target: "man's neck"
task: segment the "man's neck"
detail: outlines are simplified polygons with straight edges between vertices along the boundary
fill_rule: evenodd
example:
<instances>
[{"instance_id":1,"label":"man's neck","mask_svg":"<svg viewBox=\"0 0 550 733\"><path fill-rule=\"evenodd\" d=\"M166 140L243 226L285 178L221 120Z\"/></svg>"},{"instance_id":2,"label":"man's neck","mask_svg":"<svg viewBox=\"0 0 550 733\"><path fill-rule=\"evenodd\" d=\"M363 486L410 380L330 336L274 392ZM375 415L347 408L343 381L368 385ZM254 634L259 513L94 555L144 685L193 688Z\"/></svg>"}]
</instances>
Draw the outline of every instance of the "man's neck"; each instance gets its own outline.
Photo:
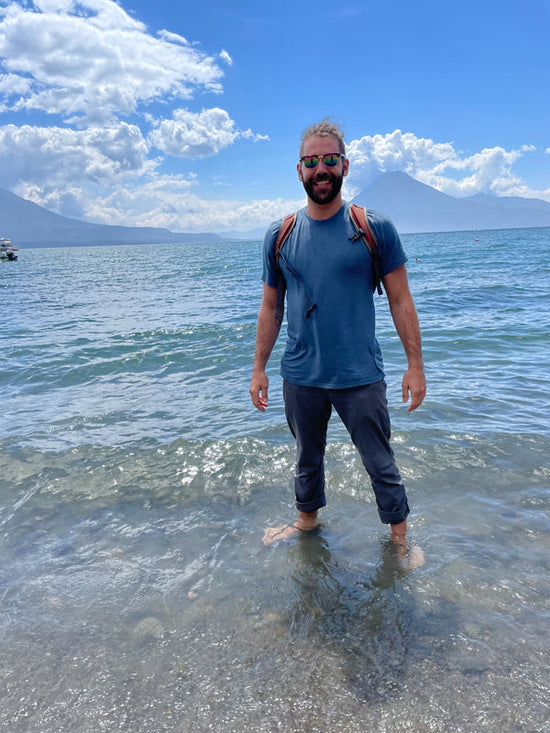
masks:
<instances>
[{"instance_id":1,"label":"man's neck","mask_svg":"<svg viewBox=\"0 0 550 733\"><path fill-rule=\"evenodd\" d=\"M327 204L317 204L308 197L307 201L306 212L310 218L317 220L324 220L330 218L339 211L343 204L342 196L341 194Z\"/></svg>"}]
</instances>

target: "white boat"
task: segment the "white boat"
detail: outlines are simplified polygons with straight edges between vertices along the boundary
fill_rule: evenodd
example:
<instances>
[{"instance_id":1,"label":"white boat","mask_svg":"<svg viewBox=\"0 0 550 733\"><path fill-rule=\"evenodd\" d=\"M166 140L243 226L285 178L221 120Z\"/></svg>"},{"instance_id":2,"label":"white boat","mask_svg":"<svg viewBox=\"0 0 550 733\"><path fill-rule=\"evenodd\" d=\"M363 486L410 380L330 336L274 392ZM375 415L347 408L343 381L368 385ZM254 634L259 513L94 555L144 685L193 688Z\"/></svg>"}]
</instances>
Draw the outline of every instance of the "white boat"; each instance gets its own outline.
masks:
<instances>
[{"instance_id":1,"label":"white boat","mask_svg":"<svg viewBox=\"0 0 550 733\"><path fill-rule=\"evenodd\" d=\"M4 237L0 237L0 261L15 261L18 257L17 253L18 249L12 245L11 240Z\"/></svg>"}]
</instances>

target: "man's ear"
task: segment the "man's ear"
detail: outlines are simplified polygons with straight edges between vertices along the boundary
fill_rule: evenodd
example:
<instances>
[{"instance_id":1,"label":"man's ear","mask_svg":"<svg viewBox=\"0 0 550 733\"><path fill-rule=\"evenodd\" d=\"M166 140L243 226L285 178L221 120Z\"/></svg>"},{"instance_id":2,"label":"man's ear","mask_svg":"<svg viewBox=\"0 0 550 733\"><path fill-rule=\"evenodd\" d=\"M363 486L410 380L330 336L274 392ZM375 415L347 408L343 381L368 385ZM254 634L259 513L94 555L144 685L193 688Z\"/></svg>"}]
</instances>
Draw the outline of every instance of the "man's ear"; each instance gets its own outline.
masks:
<instances>
[{"instance_id":1,"label":"man's ear","mask_svg":"<svg viewBox=\"0 0 550 733\"><path fill-rule=\"evenodd\" d=\"M349 167L349 161L346 157L343 162L343 176L347 176L348 175Z\"/></svg>"},{"instance_id":2,"label":"man's ear","mask_svg":"<svg viewBox=\"0 0 550 733\"><path fill-rule=\"evenodd\" d=\"M297 167L297 171L299 180L303 182L301 166L301 162L298 162Z\"/></svg>"}]
</instances>

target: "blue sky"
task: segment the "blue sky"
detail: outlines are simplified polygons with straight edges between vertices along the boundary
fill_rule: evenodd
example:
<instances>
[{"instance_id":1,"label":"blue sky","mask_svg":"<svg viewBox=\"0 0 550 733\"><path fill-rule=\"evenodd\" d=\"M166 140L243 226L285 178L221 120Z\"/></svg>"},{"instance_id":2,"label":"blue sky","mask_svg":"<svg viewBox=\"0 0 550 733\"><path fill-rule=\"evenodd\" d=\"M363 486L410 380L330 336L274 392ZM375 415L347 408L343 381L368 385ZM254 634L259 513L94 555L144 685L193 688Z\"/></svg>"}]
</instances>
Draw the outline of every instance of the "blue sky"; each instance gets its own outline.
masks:
<instances>
[{"instance_id":1,"label":"blue sky","mask_svg":"<svg viewBox=\"0 0 550 733\"><path fill-rule=\"evenodd\" d=\"M309 123L329 115L343 126L351 165L344 193L348 199L385 171L401 170L451 195L464 196L480 192L537 197L550 201L550 0L466 0L458 4L429 0L382 2L281 0L277 3L152 0L0 0L0 185L64 215L113 224L165 226L175 231L245 230L261 226L303 204L304 195L295 170L300 133Z\"/></svg>"}]
</instances>

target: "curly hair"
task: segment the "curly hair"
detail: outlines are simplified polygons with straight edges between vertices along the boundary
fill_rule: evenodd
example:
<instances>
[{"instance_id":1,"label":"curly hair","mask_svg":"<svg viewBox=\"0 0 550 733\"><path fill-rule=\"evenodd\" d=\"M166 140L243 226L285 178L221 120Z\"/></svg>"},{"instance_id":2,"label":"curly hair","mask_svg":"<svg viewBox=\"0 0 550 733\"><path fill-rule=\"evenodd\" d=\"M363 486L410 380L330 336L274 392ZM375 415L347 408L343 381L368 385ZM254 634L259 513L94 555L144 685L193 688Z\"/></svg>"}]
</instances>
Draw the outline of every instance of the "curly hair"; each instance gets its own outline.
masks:
<instances>
[{"instance_id":1,"label":"curly hair","mask_svg":"<svg viewBox=\"0 0 550 733\"><path fill-rule=\"evenodd\" d=\"M312 136L327 137L333 138L337 141L339 148L339 152L344 155L346 153L343 133L336 123L327 118L323 118L320 122L312 124L303 131L301 138L300 154L301 156L304 143L306 139Z\"/></svg>"}]
</instances>

